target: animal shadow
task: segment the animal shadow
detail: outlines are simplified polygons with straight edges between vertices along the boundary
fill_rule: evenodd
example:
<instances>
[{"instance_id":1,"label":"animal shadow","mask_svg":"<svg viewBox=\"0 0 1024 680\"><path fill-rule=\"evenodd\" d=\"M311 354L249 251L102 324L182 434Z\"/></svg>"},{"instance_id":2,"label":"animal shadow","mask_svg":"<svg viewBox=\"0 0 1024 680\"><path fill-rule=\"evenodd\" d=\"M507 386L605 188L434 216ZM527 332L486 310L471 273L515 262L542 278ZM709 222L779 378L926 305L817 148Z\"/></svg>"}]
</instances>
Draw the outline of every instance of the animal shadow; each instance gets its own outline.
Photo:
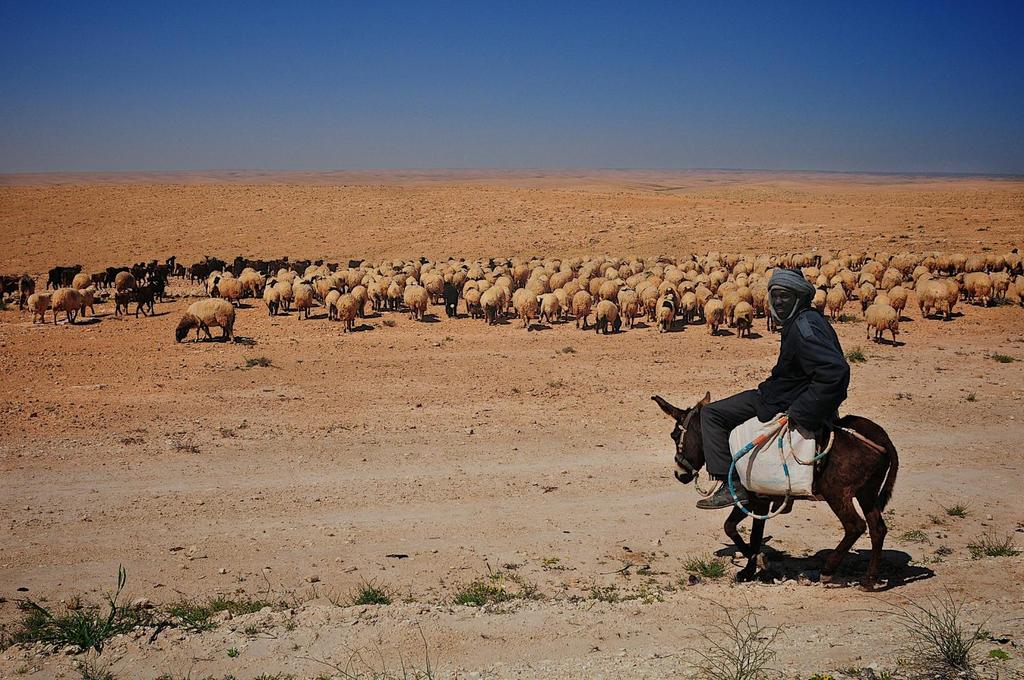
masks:
<instances>
[{"instance_id":1,"label":"animal shadow","mask_svg":"<svg viewBox=\"0 0 1024 680\"><path fill-rule=\"evenodd\" d=\"M772 537L767 536L762 550L764 567L757 573L757 578L763 582L771 583L779 579L788 580L804 579L816 583L820 582L820 571L832 550L823 549L810 556L797 557L772 547L768 543ZM879 584L873 592L882 592L914 582L931 578L936 575L933 570L918 564L911 564L912 557L904 551L886 549L881 552L879 567ZM867 570L870 558L870 548L851 550L838 569L829 585L834 587L857 586ZM733 556L736 547L730 546L715 552L720 556Z\"/></svg>"}]
</instances>

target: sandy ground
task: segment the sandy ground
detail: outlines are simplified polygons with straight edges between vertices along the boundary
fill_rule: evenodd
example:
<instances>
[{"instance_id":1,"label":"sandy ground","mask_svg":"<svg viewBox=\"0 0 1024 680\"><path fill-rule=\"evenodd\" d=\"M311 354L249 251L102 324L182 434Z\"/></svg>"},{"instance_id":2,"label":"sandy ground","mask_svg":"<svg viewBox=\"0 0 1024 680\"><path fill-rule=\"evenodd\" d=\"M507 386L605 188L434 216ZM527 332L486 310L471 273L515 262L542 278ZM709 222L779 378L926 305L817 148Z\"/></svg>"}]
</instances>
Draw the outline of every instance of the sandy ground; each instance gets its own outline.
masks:
<instances>
[{"instance_id":1,"label":"sandy ground","mask_svg":"<svg viewBox=\"0 0 1024 680\"><path fill-rule=\"evenodd\" d=\"M755 609L764 623L784 625L775 666L794 678L858 667L899 670L907 635L881 610L949 595L966 601L966 616L989 632L976 651L1005 650L1017 670L1024 655L1024 557L973 559L967 547L985 533L1024 542L1019 490L1024 464L1024 309L964 306L951 322L920 319L915 308L901 327L900 348L865 341L861 323L837 324L845 348L864 348L845 409L885 425L902 455L883 567L890 588L875 594L813 583L820 556L840 540L840 524L823 504L806 503L769 523L769 566L776 579L754 584L687 580L686 560L726 549L719 513L696 511L694 491L672 479L671 424L649 399L655 393L682 404L754 386L772 366L779 342L758 321L754 340L710 336L698 325L665 335L644 327L605 337L564 324L527 334L516 322L492 328L467 318L416 324L401 313L369 318L360 332L346 336L325 319L269 318L260 304L240 310L236 330L246 343L174 344L172 327L196 290L177 282L155 318L114 318L107 304L89 325L33 325L14 309L0 313L0 518L0 621L11 625L20 596L56 602L80 593L93 600L112 589L119 563L127 569L129 594L157 602L238 593L289 601L291 609L242 616L198 636L167 630L154 641L119 638L99 658L122 679L282 672L314 678L358 650L380 651L393 669L398 658L462 677L661 677L692 674L719 606ZM816 247L1007 249L1024 241L1024 186L1014 181L813 176L568 174L539 176L459 176L287 178L179 178L149 183L20 180L0 189L0 270L40 272L56 263L82 262L88 269L176 253L183 262L201 254L346 258L531 253L641 253L718 249L771 250ZM449 604L455 591L491 570L536 584L541 597L482 610ZM45 656L13 647L0 655L0 677L76 677L81 656ZM390 587L403 602L381 608L334 605L367 580ZM866 564L866 537L844 567L842 583L855 584ZM598 602L591 591L613 586L624 602ZM941 508L961 501L969 507L966 519L948 517ZM271 367L244 368L255 357L270 358ZM1019 360L998 364L995 351Z\"/></svg>"}]
</instances>

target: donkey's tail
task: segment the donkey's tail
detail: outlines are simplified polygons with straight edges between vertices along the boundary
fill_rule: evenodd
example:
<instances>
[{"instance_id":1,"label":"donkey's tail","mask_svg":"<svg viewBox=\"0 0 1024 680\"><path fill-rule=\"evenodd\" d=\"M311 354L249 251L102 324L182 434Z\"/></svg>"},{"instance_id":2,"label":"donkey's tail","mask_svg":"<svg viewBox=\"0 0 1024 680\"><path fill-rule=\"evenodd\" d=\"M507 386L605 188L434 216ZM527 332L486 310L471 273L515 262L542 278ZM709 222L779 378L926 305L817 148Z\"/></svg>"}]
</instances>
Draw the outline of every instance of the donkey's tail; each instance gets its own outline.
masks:
<instances>
[{"instance_id":1,"label":"donkey's tail","mask_svg":"<svg viewBox=\"0 0 1024 680\"><path fill-rule=\"evenodd\" d=\"M883 449L888 460L885 479L876 498L876 507L881 512L891 499L895 484L899 467L899 459L897 451L886 431L876 423L864 417L849 415L840 419L836 425L844 428L848 428L867 440L868 445L876 449Z\"/></svg>"},{"instance_id":2,"label":"donkey's tail","mask_svg":"<svg viewBox=\"0 0 1024 680\"><path fill-rule=\"evenodd\" d=\"M883 443L889 458L889 466L886 473L885 481L880 490L876 502L876 506L880 512L885 509L886 506L891 499L896 480L899 467L899 460L897 451L888 436L884 435Z\"/></svg>"}]
</instances>

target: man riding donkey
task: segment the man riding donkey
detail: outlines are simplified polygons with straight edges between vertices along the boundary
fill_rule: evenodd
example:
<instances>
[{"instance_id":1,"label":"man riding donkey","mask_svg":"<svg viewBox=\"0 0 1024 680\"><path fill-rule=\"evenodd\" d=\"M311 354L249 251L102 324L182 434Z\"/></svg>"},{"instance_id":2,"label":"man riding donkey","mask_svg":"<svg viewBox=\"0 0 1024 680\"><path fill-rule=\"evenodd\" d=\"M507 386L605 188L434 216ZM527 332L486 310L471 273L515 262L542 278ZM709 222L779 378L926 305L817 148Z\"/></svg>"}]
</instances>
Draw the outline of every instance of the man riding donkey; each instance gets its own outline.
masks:
<instances>
[{"instance_id":1,"label":"man riding donkey","mask_svg":"<svg viewBox=\"0 0 1024 680\"><path fill-rule=\"evenodd\" d=\"M824 500L842 523L844 536L821 567L821 581L827 583L832 579L845 555L863 533L870 529L871 555L861 586L874 589L887 530L882 513L893 494L899 463L897 450L883 427L866 418L852 414L839 418L836 410L846 397L851 372L834 331L822 314L810 306L815 290L797 270L777 269L769 279L769 313L781 327L782 339L779 358L768 379L756 388L713 403L709 393L691 408L677 407L658 395L651 397L673 421L675 477L681 483L696 482L700 469L705 466L712 477L724 482L714 494L697 504L699 509L732 508L722 528L748 561L736 576L740 582L755 578L766 518L790 510L790 501L800 497ZM749 484L759 492L753 494L738 483L736 461L772 440L765 433L745 444L744 422L773 423L779 454L783 454L785 441L790 443L788 467L784 458L774 458L785 477L781 487L749 475L753 465L744 465ZM805 484L798 494L790 495L791 466L812 467L812 494ZM793 441L802 441L815 447L810 457L797 458ZM740 534L737 527L747 516L754 520L747 542ZM783 428L796 429L801 437L782 437ZM799 470L804 482L808 481L805 470ZM768 467L777 465L768 454ZM776 504L777 510L769 514L770 504Z\"/></svg>"},{"instance_id":2,"label":"man riding donkey","mask_svg":"<svg viewBox=\"0 0 1024 680\"><path fill-rule=\"evenodd\" d=\"M728 437L733 429L755 416L762 422L768 422L781 413L787 413L789 425L815 434L827 432L837 418L837 408L846 399L851 370L841 349L837 335L825 317L810 305L816 290L797 270L776 269L769 280L769 313L781 329L782 341L778 360L769 377L754 390L748 390L724 399L707 404L700 410L700 422L703 433L703 449L708 473L716 480L726 481L732 458ZM711 496L696 502L699 509L720 509L735 505L733 495L726 482ZM742 504L748 501L747 490L737 483L734 487L735 501Z\"/></svg>"}]
</instances>

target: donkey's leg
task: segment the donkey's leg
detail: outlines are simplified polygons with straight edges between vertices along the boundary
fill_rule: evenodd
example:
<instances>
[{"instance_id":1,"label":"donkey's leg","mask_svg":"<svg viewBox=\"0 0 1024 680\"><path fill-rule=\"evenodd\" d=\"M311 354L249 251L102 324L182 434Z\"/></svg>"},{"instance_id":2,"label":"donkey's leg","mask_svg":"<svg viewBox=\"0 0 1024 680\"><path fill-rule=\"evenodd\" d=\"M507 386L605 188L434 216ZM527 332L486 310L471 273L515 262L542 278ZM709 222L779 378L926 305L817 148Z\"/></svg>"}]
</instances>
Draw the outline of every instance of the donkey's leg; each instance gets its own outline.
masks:
<instances>
[{"instance_id":1,"label":"donkey's leg","mask_svg":"<svg viewBox=\"0 0 1024 680\"><path fill-rule=\"evenodd\" d=\"M827 497L826 500L833 511L843 524L845 535L831 555L827 559L821 574L821 583L829 583L836 570L849 550L866 529L866 524L857 511L854 505L851 491L848 487L838 490L840 495Z\"/></svg>"},{"instance_id":2,"label":"donkey's leg","mask_svg":"<svg viewBox=\"0 0 1024 680\"><path fill-rule=\"evenodd\" d=\"M737 581L744 582L753 580L756 574L758 558L761 550L765 521L762 519L754 519L751 532L747 565L737 574ZM764 514L766 508L757 506L752 504L752 509L758 514Z\"/></svg>"},{"instance_id":3,"label":"donkey's leg","mask_svg":"<svg viewBox=\"0 0 1024 680\"><path fill-rule=\"evenodd\" d=\"M864 512L870 535L872 547L869 565L865 576L861 583L862 588L869 591L874 589L877 584L877 571L884 542L887 532L887 527L881 512L876 505L877 490L872 484L870 488L860 490L857 495L858 502Z\"/></svg>"},{"instance_id":4,"label":"donkey's leg","mask_svg":"<svg viewBox=\"0 0 1024 680\"><path fill-rule=\"evenodd\" d=\"M734 543L738 549L742 552L745 557L751 557L750 547L744 540L738 531L738 526L747 516L743 511L734 506L731 511L724 525L724 530L726 534Z\"/></svg>"}]
</instances>

